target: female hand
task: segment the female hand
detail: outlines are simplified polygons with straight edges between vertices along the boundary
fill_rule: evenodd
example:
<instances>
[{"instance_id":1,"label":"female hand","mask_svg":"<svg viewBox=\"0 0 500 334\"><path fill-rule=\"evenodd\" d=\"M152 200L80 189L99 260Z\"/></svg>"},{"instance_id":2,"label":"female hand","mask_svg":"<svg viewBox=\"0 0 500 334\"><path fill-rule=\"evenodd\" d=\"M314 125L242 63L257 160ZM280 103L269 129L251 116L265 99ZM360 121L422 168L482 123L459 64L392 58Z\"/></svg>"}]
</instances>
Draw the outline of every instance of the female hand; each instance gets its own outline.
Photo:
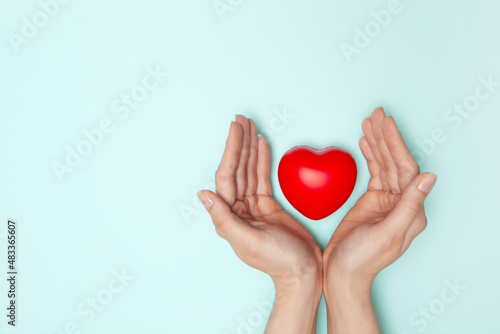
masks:
<instances>
[{"instance_id":1,"label":"female hand","mask_svg":"<svg viewBox=\"0 0 500 334\"><path fill-rule=\"evenodd\" d=\"M270 166L271 160L269 146L265 138L257 135L255 122L240 115L236 115L236 122L231 122L230 129L222 159L216 173L216 193L206 190L199 191L198 196L209 212L218 235L227 240L238 257L248 265L270 275L276 286L277 300L281 303L273 308L266 332L293 333L313 333L316 325L316 314L322 290L322 254L320 248L306 229L292 217L273 199L270 181Z\"/></svg>"},{"instance_id":2,"label":"female hand","mask_svg":"<svg viewBox=\"0 0 500 334\"><path fill-rule=\"evenodd\" d=\"M324 290L329 316L329 330L341 333L376 333L380 332L371 304L370 291L373 280L380 271L394 262L406 251L413 239L425 229L427 222L423 204L426 197L431 190L436 180L436 175L429 173L420 174L419 167L410 153L392 117L386 116L382 108L377 108L370 117L364 120L362 126L364 134L359 143L371 176L367 191L347 214L337 228L324 252ZM348 325L353 324L357 326L352 328ZM358 321L352 317L359 317Z\"/></svg>"}]
</instances>

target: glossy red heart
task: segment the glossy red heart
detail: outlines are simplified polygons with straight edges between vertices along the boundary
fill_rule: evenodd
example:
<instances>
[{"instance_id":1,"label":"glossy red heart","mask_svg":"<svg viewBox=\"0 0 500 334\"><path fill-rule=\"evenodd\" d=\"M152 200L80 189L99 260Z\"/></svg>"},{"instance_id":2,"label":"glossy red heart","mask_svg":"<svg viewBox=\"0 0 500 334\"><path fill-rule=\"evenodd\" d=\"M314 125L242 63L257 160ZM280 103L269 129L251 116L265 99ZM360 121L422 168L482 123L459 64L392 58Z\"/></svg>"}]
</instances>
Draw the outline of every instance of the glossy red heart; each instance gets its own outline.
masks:
<instances>
[{"instance_id":1,"label":"glossy red heart","mask_svg":"<svg viewBox=\"0 0 500 334\"><path fill-rule=\"evenodd\" d=\"M318 150L308 146L295 146L286 152L281 159L278 168L278 180L284 195L293 207L306 217L315 220L320 220L332 214L344 204L350 196L354 188L357 177L357 170L355 161L347 151L339 147L333 146Z\"/></svg>"}]
</instances>

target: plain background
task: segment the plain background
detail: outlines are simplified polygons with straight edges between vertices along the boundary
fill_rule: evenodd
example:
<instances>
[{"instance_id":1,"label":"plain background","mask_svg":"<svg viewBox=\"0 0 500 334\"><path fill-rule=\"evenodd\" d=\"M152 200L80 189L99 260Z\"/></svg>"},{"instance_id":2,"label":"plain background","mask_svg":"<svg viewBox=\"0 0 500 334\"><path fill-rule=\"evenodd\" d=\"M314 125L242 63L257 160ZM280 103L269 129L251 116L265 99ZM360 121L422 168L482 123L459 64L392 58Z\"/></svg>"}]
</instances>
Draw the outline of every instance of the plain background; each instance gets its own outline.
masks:
<instances>
[{"instance_id":1,"label":"plain background","mask_svg":"<svg viewBox=\"0 0 500 334\"><path fill-rule=\"evenodd\" d=\"M18 315L16 328L6 325L7 281L0 279L1 333L61 333L74 322L81 333L262 333L267 316L256 304L268 305L273 295L273 284L266 275L246 266L234 255L229 245L217 236L208 215L194 197L197 190L213 186L213 177L222 153L230 122L238 112L256 120L259 131L268 137L272 152L272 182L275 198L306 226L323 248L341 219L365 190L368 179L367 168L357 144L361 134L361 122L380 104L394 117L413 152L437 130L442 140L422 159L421 170L438 173L438 183L426 203L429 226L413 243L405 255L377 277L373 289L374 305L384 333L499 333L500 222L498 218L500 86L457 126L443 118L449 109L474 95L480 76L500 82L499 5L497 1L401 1L399 13L348 61L341 50L342 42L353 45L357 29L365 29L374 20L371 12L386 9L390 1L333 2L329 1L222 1L232 8L219 16L213 1L74 1L60 5L57 13L16 51L8 37L22 32L25 16L29 21L43 9L38 1L0 1L0 160L0 278L7 274L6 231L8 218L18 221ZM275 174L280 157L295 144L320 148L337 144L351 151L357 163L360 175L353 195L339 211L320 221L309 221L292 208L282 194ZM64 165L68 146L74 149L85 138L81 131L97 128L102 119L109 119L115 128L60 182L53 168L55 161ZM170 75L125 117L112 111L115 101L140 86L149 69L158 68ZM98 296L107 303L91 320L78 314L77 307ZM133 278L119 294L106 292L114 271L124 271ZM450 303L441 300L446 281L464 286ZM327 333L323 301L319 313L318 333ZM284 111L291 115L285 122L276 120ZM420 314L431 308L432 321Z\"/></svg>"}]
</instances>

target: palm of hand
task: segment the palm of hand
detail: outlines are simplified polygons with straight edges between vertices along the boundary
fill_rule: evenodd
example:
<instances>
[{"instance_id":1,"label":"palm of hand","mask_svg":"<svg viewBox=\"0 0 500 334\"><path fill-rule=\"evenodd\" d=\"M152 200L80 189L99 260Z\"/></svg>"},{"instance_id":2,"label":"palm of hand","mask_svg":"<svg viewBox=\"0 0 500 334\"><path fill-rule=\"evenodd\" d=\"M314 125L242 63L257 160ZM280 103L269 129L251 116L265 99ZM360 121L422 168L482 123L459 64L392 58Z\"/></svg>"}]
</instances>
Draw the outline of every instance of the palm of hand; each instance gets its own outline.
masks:
<instances>
[{"instance_id":1,"label":"palm of hand","mask_svg":"<svg viewBox=\"0 0 500 334\"><path fill-rule=\"evenodd\" d=\"M363 122L363 129L365 136L360 141L360 146L369 168L371 176L367 191L347 214L338 226L324 252L323 258L326 275L339 273L348 274L354 272L361 272L368 276L374 277L379 271L392 263L404 253L413 239L425 228L426 220L423 208L415 221L405 233L395 235L392 230L393 226L384 222L401 198L401 194L409 184L419 173L418 166L411 156L392 118L386 117L381 109L376 109L371 117Z\"/></svg>"},{"instance_id":2,"label":"palm of hand","mask_svg":"<svg viewBox=\"0 0 500 334\"><path fill-rule=\"evenodd\" d=\"M286 275L293 276L308 269L310 258L319 262L321 258L321 253L316 243L306 229L284 210L271 196L263 195L248 196L244 201L236 201L232 209L237 217L258 231L258 241L250 251L242 247L233 247L236 253L244 262L253 267L269 274L273 277Z\"/></svg>"},{"instance_id":3,"label":"palm of hand","mask_svg":"<svg viewBox=\"0 0 500 334\"><path fill-rule=\"evenodd\" d=\"M222 160L216 175L217 194L225 200L231 212L229 216L233 220L232 224L225 224L239 227L230 232L218 227L215 221L217 232L230 243L238 257L244 262L250 266L267 273L274 278L304 274L304 270L309 270L313 261L316 268L321 264L322 255L319 247L305 228L291 216L274 200L269 179L270 169L270 154L268 144L264 137L257 137L255 123L238 114L236 122L232 123Z\"/></svg>"},{"instance_id":4,"label":"palm of hand","mask_svg":"<svg viewBox=\"0 0 500 334\"><path fill-rule=\"evenodd\" d=\"M374 263L374 254L383 254L384 250L392 250L391 240L384 237L384 231L379 228L373 228L378 224L382 222L393 208L400 197L400 194L395 195L390 192L377 190L373 190L366 193L360 198L356 204L346 215L337 228L324 252L324 258L328 261L327 269L336 270L353 271L360 267L367 268L373 267L368 273L375 275L381 268L386 266L393 262L397 258L398 254L391 254L391 256L384 258L380 258ZM345 267L340 269L339 259ZM333 252L335 256L331 256Z\"/></svg>"}]
</instances>

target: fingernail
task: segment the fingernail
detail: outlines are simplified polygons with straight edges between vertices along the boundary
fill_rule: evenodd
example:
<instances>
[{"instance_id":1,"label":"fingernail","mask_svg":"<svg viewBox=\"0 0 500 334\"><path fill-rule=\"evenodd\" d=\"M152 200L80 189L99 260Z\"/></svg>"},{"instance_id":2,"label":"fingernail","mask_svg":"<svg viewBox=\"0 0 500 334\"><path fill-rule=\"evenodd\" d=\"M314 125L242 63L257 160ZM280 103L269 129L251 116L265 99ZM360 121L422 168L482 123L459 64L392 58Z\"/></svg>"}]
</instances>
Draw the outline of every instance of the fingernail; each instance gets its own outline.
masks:
<instances>
[{"instance_id":1,"label":"fingernail","mask_svg":"<svg viewBox=\"0 0 500 334\"><path fill-rule=\"evenodd\" d=\"M213 204L212 200L204 193L203 193L200 191L196 193L198 198L208 211Z\"/></svg>"},{"instance_id":2,"label":"fingernail","mask_svg":"<svg viewBox=\"0 0 500 334\"><path fill-rule=\"evenodd\" d=\"M423 192L427 194L429 194L431 191L436 182L437 178L437 175L433 173L428 173L420 182L418 186L418 189Z\"/></svg>"}]
</instances>

